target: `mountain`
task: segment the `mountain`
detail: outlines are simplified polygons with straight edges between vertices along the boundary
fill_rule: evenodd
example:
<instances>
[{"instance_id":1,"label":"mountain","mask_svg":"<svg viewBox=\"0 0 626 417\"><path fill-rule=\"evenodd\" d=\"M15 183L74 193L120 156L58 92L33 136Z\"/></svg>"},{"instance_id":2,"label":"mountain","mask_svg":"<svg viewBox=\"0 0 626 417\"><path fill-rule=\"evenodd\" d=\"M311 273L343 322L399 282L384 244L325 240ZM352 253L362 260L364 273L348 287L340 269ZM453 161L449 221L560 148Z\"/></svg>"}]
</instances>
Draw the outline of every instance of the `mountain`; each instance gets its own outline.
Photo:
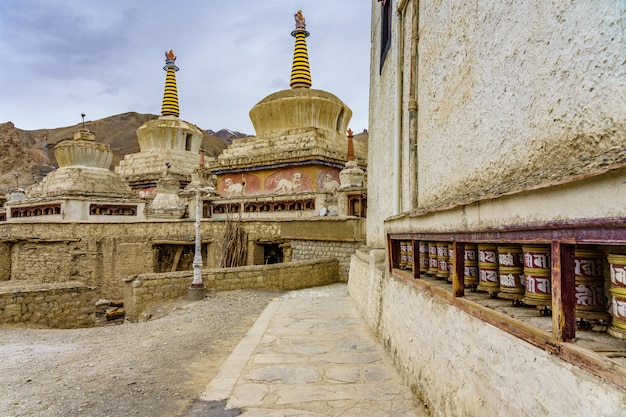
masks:
<instances>
[{"instance_id":1,"label":"mountain","mask_svg":"<svg viewBox=\"0 0 626 417\"><path fill-rule=\"evenodd\" d=\"M54 154L54 146L61 140L73 138L74 132L83 127L82 123L71 126L51 129L23 130L18 128L11 122L0 123L0 183L0 195L4 195L10 188L16 185L27 186L33 183L35 174L40 179L57 166ZM85 121L85 127L95 133L97 141L109 145L113 151L112 170L127 154L139 152L139 147L136 135L136 131L144 122L159 117L155 115L129 112L93 121ZM222 129L218 131L203 130L204 135L203 140L206 155L216 157L235 139L250 136L243 133L226 129ZM364 131L354 135L355 147L362 147L367 148L368 132Z\"/></svg>"},{"instance_id":2,"label":"mountain","mask_svg":"<svg viewBox=\"0 0 626 417\"><path fill-rule=\"evenodd\" d=\"M40 178L49 172L57 166L54 156L54 146L61 140L73 138L73 134L82 127L82 123L72 126L51 129L23 130L15 127L12 122L0 123L0 190L2 194L17 184L25 186L34 183L34 174ZM85 121L85 127L96 134L96 141L109 145L113 151L112 170L126 154L139 152L139 147L136 135L136 131L144 122L159 117L155 115L130 112L92 121ZM203 140L206 155L215 157L220 154L229 142L203 130L204 135ZM20 177L15 177L16 172Z\"/></svg>"},{"instance_id":3,"label":"mountain","mask_svg":"<svg viewBox=\"0 0 626 417\"><path fill-rule=\"evenodd\" d=\"M212 135L224 140L231 145L233 139L244 138L250 136L250 135L243 133L226 129L222 129L216 132L212 130L205 130L208 134Z\"/></svg>"}]
</instances>

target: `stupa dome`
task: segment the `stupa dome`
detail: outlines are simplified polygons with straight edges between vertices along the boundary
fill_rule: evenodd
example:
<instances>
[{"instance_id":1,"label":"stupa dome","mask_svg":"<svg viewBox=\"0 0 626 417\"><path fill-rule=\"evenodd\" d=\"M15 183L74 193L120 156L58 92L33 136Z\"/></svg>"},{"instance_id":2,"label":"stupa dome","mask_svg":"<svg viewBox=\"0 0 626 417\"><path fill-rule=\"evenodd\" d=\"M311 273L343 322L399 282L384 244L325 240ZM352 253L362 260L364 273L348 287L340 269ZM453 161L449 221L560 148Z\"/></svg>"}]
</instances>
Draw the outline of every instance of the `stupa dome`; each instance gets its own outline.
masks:
<instances>
[{"instance_id":1,"label":"stupa dome","mask_svg":"<svg viewBox=\"0 0 626 417\"><path fill-rule=\"evenodd\" d=\"M343 136L347 128L352 115L351 109L336 96L326 91L306 88L284 90L271 94L263 99L250 110L249 115L258 136L271 132L277 132L303 128L317 128L336 132Z\"/></svg>"}]
</instances>

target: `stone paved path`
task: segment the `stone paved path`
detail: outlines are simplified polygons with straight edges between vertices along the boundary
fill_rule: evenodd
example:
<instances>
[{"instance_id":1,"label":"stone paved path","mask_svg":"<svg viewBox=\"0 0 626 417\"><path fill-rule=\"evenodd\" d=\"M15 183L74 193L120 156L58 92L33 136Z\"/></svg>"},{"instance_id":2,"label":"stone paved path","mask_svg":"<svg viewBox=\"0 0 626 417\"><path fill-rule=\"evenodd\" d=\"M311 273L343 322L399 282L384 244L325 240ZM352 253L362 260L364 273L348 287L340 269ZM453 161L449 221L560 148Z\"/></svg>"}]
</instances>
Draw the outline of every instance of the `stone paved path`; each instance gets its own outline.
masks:
<instances>
[{"instance_id":1,"label":"stone paved path","mask_svg":"<svg viewBox=\"0 0 626 417\"><path fill-rule=\"evenodd\" d=\"M192 416L213 416L240 415L246 417L283 417L287 416L310 417L334 416L349 417L422 417L428 414L397 373L390 358L358 313L344 283L329 286L290 292L270 304L223 365L216 377L209 385L196 405L198 411ZM221 402L223 412L207 411ZM202 407L199 403L212 404L201 413Z\"/></svg>"}]
</instances>

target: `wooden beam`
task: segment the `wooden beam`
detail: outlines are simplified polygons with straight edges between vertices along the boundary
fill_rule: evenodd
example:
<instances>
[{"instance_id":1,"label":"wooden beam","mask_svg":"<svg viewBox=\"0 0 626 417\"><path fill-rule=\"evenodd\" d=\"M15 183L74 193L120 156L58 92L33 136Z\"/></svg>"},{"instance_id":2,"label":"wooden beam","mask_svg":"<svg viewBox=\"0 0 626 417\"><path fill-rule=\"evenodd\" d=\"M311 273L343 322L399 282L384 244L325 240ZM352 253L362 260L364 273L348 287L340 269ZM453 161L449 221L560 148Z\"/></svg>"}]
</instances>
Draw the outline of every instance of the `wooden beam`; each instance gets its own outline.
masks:
<instances>
[{"instance_id":1,"label":"wooden beam","mask_svg":"<svg viewBox=\"0 0 626 417\"><path fill-rule=\"evenodd\" d=\"M469 314L501 329L548 351L552 353L556 353L560 350L554 342L551 334L538 328L531 324L525 323L505 314L479 304L464 297L455 297L449 290L427 280L416 280L410 279L410 274L399 269L394 269L392 275L399 278L403 278L412 284L420 288L426 292L452 305Z\"/></svg>"},{"instance_id":2,"label":"wooden beam","mask_svg":"<svg viewBox=\"0 0 626 417\"><path fill-rule=\"evenodd\" d=\"M561 337L564 342L570 341L575 339L577 326L576 319L576 306L575 261L575 245L565 245L561 244L561 296L564 319L564 325Z\"/></svg>"},{"instance_id":3,"label":"wooden beam","mask_svg":"<svg viewBox=\"0 0 626 417\"><path fill-rule=\"evenodd\" d=\"M574 250L572 245L564 245L558 241L552 241L551 259L552 297L552 319L553 337L556 342L562 342L574 340L576 331L575 302Z\"/></svg>"},{"instance_id":4,"label":"wooden beam","mask_svg":"<svg viewBox=\"0 0 626 417\"><path fill-rule=\"evenodd\" d=\"M184 246L180 245L182 246L178 246L172 266L171 271L171 272L175 272L177 269L178 264L180 260Z\"/></svg>"},{"instance_id":5,"label":"wooden beam","mask_svg":"<svg viewBox=\"0 0 626 417\"><path fill-rule=\"evenodd\" d=\"M497 229L485 229L473 231L461 230L451 230L433 233L426 232L402 233L391 233L392 239L411 239L431 241L453 241L497 243L497 242L534 244L548 244L556 240L569 244L593 244L622 245L626 240L626 218L616 219L591 219L572 221L549 222L537 224L503 226Z\"/></svg>"},{"instance_id":6,"label":"wooden beam","mask_svg":"<svg viewBox=\"0 0 626 417\"><path fill-rule=\"evenodd\" d=\"M452 271L453 293L455 297L463 297L465 289L464 276L464 261L465 243L461 242L455 241L453 242L454 260L454 265Z\"/></svg>"},{"instance_id":7,"label":"wooden beam","mask_svg":"<svg viewBox=\"0 0 626 417\"><path fill-rule=\"evenodd\" d=\"M592 373L621 388L626 390L626 367L622 366L617 362L611 360L597 353L584 348L572 343L562 343L561 348L560 357L584 369L586 369Z\"/></svg>"},{"instance_id":8,"label":"wooden beam","mask_svg":"<svg viewBox=\"0 0 626 417\"><path fill-rule=\"evenodd\" d=\"M154 240L149 243L151 243L155 245L194 245L196 241L192 240L187 241L179 240ZM212 243L212 239L203 239L202 238L201 243L205 244L206 243Z\"/></svg>"}]
</instances>

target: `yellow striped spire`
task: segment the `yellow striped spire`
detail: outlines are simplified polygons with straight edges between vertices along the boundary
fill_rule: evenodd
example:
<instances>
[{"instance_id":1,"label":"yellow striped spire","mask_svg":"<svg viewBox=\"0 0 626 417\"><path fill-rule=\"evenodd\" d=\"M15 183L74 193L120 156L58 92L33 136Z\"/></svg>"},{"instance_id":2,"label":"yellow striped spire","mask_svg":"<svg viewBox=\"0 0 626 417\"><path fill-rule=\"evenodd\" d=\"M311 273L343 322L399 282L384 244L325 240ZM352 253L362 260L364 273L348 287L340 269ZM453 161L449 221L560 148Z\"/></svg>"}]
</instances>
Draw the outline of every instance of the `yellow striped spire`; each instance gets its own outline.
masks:
<instances>
[{"instance_id":1,"label":"yellow striped spire","mask_svg":"<svg viewBox=\"0 0 626 417\"><path fill-rule=\"evenodd\" d=\"M175 73L179 69L175 64L176 57L173 52L173 49L168 52L165 52L166 64L163 68L166 72L165 89L162 104L162 115L165 116L170 115L179 116L179 110L178 97Z\"/></svg>"},{"instance_id":2,"label":"yellow striped spire","mask_svg":"<svg viewBox=\"0 0 626 417\"><path fill-rule=\"evenodd\" d=\"M310 34L306 29L305 20L300 9L295 15L296 29L290 33L296 38L290 85L292 89L299 88L310 88L312 84L309 63L306 39Z\"/></svg>"}]
</instances>

